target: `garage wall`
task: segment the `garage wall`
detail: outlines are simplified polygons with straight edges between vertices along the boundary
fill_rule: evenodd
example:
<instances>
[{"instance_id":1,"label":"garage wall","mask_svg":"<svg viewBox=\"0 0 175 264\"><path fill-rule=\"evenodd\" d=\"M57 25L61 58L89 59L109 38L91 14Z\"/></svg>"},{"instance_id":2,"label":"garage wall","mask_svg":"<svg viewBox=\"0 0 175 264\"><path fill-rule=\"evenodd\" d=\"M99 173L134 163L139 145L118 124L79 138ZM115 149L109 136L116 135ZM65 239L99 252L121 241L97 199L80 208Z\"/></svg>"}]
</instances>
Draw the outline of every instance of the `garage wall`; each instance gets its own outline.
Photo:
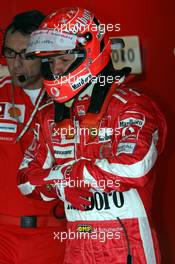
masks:
<instances>
[{"instance_id":1,"label":"garage wall","mask_svg":"<svg viewBox=\"0 0 175 264\"><path fill-rule=\"evenodd\" d=\"M161 4L164 1L139 0L129 1L107 0L105 5L101 0L92 1L86 0L72 1L70 0L58 1L51 0L47 1L35 0L26 1L18 0L9 0L7 4L3 3L0 12L0 28L5 28L12 18L16 13L32 9L39 9L45 13L49 13L60 7L67 6L75 6L86 7L92 11L100 18L103 23L121 23L121 29L118 35L138 35L141 41L141 45L144 73L136 78L133 86L143 90L154 99L156 100L165 114L168 124L168 138L166 148L157 166L157 179L155 188L153 213L159 235L161 245L161 249L163 257L163 264L175 263L175 253L173 245L175 232L174 227L175 219L174 215L175 207L175 201L174 197L175 191L175 171L174 167L175 161L175 106L175 50L173 51L175 47L175 32L173 12L175 8L174 0L168 0ZM110 36L117 36L116 32L112 32Z\"/></svg>"}]
</instances>

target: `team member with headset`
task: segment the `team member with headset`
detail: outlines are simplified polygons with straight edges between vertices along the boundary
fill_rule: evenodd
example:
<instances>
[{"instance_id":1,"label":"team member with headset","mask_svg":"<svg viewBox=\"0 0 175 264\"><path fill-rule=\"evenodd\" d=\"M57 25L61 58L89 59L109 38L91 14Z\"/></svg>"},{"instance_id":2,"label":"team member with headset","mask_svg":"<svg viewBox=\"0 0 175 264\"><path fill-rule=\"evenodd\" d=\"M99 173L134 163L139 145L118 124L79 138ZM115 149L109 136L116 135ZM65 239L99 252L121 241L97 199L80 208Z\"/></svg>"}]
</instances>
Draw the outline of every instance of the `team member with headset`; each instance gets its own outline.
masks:
<instances>
[{"instance_id":1,"label":"team member with headset","mask_svg":"<svg viewBox=\"0 0 175 264\"><path fill-rule=\"evenodd\" d=\"M47 202L39 200L30 200L21 195L16 185L16 180L18 168L23 158L24 152L31 142L38 108L47 101L47 97L42 87L42 79L40 71L40 59L36 58L26 58L25 54L31 33L38 28L45 16L40 11L32 10L16 15L5 31L2 52L6 59L11 78L5 77L0 80L0 182L1 189L0 196L0 263L9 264L26 264L35 263L46 264L50 263L55 264L62 263L64 252L64 243L57 239L54 239L54 232L58 232L65 231L65 218L59 220L54 217L53 212L53 208L59 203L59 199L55 200L46 198ZM59 212L63 217L63 205L60 201ZM43 198L45 201L45 196L43 193Z\"/></svg>"}]
</instances>

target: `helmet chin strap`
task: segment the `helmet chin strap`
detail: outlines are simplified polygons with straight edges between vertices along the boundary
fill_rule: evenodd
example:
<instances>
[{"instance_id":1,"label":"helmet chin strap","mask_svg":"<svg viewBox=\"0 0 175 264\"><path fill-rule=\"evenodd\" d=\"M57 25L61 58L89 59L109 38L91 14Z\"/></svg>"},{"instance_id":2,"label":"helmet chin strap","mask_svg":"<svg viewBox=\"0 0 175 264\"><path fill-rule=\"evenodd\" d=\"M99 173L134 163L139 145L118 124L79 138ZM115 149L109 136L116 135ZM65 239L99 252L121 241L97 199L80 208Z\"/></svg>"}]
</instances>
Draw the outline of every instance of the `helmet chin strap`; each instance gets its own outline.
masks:
<instances>
[{"instance_id":1,"label":"helmet chin strap","mask_svg":"<svg viewBox=\"0 0 175 264\"><path fill-rule=\"evenodd\" d=\"M113 95L116 91L117 87L115 80L112 84L108 82L104 87L103 85L101 90L101 87L95 86L91 97L91 102L88 110L85 117L81 122L81 126L83 127L90 128L98 128L100 124L101 119L102 119L107 111L110 102ZM110 73L111 75L108 74L107 76L111 76L115 77L116 75L119 80L118 83L130 72L131 68L128 67L116 72L113 68Z\"/></svg>"},{"instance_id":2,"label":"helmet chin strap","mask_svg":"<svg viewBox=\"0 0 175 264\"><path fill-rule=\"evenodd\" d=\"M70 117L70 108L66 107L67 106L63 103L59 103L55 101L54 102L54 106L55 114L54 119L55 123L57 123L65 119L69 119Z\"/></svg>"},{"instance_id":3,"label":"helmet chin strap","mask_svg":"<svg viewBox=\"0 0 175 264\"><path fill-rule=\"evenodd\" d=\"M93 90L91 98L91 101L87 112L96 114L99 113L102 107L109 90L112 84L111 82L109 83L105 83L105 85L103 85L99 82L97 82L94 87ZM129 67L125 67L122 69L118 71L114 70L112 66L112 62L110 61L108 65L99 75L100 76L102 76L106 78L109 76L113 77L113 79L116 77L120 79L123 77L127 76L131 71L131 68Z\"/></svg>"}]
</instances>

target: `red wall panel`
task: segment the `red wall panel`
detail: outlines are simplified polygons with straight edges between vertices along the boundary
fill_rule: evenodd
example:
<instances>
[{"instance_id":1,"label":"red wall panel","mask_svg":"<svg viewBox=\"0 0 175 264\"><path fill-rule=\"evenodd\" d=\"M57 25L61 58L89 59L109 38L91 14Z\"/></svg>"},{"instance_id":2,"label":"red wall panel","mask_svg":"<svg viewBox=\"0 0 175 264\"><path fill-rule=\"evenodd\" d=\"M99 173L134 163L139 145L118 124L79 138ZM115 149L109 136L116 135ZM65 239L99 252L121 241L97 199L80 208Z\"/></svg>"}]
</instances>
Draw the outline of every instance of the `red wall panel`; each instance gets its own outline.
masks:
<instances>
[{"instance_id":1,"label":"red wall panel","mask_svg":"<svg viewBox=\"0 0 175 264\"><path fill-rule=\"evenodd\" d=\"M122 1L110 0L103 2L99 0L93 1L86 0L72 1L71 0L59 1L51 0L47 1L39 0L21 1L9 0L7 4L4 3L0 11L0 28L4 28L9 23L11 19L16 13L32 9L39 9L47 14L63 6L72 6L76 5L90 9L105 23L121 24L121 32L112 32L110 36L123 35L137 35L141 38L143 64L144 68L144 72L133 84L134 87L140 88L146 92L151 97L156 100L165 114L168 124L168 135L166 148L157 165L157 179L155 188L153 213L157 228L161 245L161 249L163 258L163 264L175 263L175 253L173 246L175 233L174 229L175 217L174 218L175 202L174 196L175 192L175 175L174 171L175 159L175 102L175 66L175 50L173 54L175 46L175 33L173 17L173 13L175 6L173 0L162 1L140 0L129 1L129 0Z\"/></svg>"}]
</instances>

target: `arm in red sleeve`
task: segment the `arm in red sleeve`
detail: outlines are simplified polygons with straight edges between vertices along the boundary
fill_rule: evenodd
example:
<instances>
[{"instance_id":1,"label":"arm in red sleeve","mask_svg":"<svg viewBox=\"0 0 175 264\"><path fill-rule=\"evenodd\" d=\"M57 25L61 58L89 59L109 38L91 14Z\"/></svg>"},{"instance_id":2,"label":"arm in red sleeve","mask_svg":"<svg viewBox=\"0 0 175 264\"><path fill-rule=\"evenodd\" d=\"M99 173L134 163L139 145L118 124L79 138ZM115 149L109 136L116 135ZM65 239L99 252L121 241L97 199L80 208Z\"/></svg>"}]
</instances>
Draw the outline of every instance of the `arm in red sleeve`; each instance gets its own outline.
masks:
<instances>
[{"instance_id":1,"label":"arm in red sleeve","mask_svg":"<svg viewBox=\"0 0 175 264\"><path fill-rule=\"evenodd\" d=\"M89 187L84 186L83 191L78 188L74 188L67 186L67 182L64 178L64 168L68 169L67 168L74 160L66 163L60 166L55 164L51 151L42 133L41 125L37 123L32 144L31 145L26 152L23 161L20 166L19 170L18 179L18 187L21 193L26 196L36 199L41 199L45 201L50 201L59 197L62 201L69 201L72 205L78 209L84 210L84 206L90 205L90 201L86 200L84 198L93 196L91 192L89 192Z\"/></svg>"},{"instance_id":2,"label":"arm in red sleeve","mask_svg":"<svg viewBox=\"0 0 175 264\"><path fill-rule=\"evenodd\" d=\"M77 178L81 179L95 187L108 191L114 190L121 191L125 191L131 188L142 187L148 182L151 176L152 169L156 161L158 156L161 152L164 145L164 141L166 134L166 123L163 116L155 104L148 99L144 98L142 102L140 98L136 99L134 103L126 104L117 116L115 124L113 128L113 134L110 151L110 156L98 159L90 160L82 159L78 161L73 165L71 173L71 178Z\"/></svg>"},{"instance_id":3,"label":"arm in red sleeve","mask_svg":"<svg viewBox=\"0 0 175 264\"><path fill-rule=\"evenodd\" d=\"M50 201L57 198L56 192L53 183L52 185L48 182L43 180L49 175L51 169L54 165L54 161L51 152L47 143L46 143L42 134L40 123L36 123L33 140L32 144L30 145L28 149L25 153L24 158L19 168L18 179L18 187L20 191L23 195L37 199L42 199L46 201Z\"/></svg>"}]
</instances>

